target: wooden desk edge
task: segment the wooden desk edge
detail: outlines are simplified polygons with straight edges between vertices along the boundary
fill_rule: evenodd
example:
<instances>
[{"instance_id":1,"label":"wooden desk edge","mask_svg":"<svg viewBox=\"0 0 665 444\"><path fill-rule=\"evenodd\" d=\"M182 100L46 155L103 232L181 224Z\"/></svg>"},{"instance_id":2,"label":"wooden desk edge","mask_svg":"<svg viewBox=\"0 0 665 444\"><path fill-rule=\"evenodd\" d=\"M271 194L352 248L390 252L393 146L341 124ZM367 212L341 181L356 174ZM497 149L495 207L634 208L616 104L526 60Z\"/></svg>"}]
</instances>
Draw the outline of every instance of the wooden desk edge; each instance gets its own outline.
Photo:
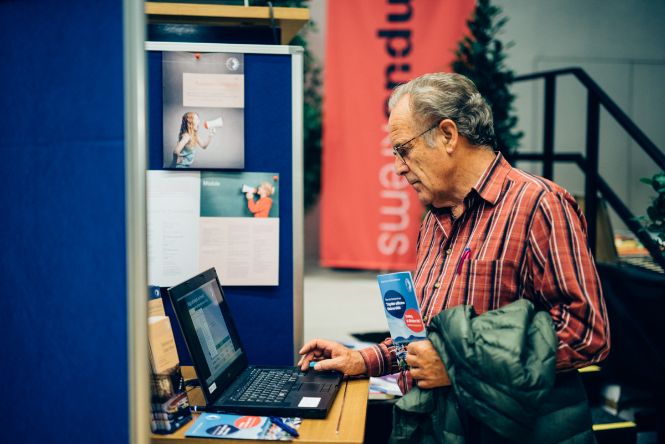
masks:
<instances>
[{"instance_id":1,"label":"wooden desk edge","mask_svg":"<svg viewBox=\"0 0 665 444\"><path fill-rule=\"evenodd\" d=\"M228 25L246 23L253 23L257 25L269 25L270 7L205 4L179 3L145 2L145 12L148 17L148 21L152 23L167 22L199 24ZM299 31L310 19L310 13L309 8L276 7L273 10L275 20L282 29L281 44L288 44Z\"/></svg>"},{"instance_id":2,"label":"wooden desk edge","mask_svg":"<svg viewBox=\"0 0 665 444\"><path fill-rule=\"evenodd\" d=\"M252 6L248 7L232 5L200 4L186 3L145 2L145 12L149 15L166 15L200 17L217 17L251 19L270 19L270 14L269 7L257 6ZM308 8L274 7L273 10L275 19L279 20L286 19L290 20L307 21L310 19L310 13Z\"/></svg>"},{"instance_id":3,"label":"wooden desk edge","mask_svg":"<svg viewBox=\"0 0 665 444\"><path fill-rule=\"evenodd\" d=\"M305 419L299 429L300 437L291 441L295 443L317 444L338 443L359 444L363 443L367 409L369 379L349 380L348 389L341 420L339 434L335 433L342 405L342 400L344 393L344 381L326 419L321 420ZM178 442L197 444L211 444L211 438L185 438L184 434L191 426L198 415L193 415L193 419L174 433L166 435L151 434L151 444L172 444ZM247 444L253 442L265 442L260 441L221 439L219 443Z\"/></svg>"}]
</instances>

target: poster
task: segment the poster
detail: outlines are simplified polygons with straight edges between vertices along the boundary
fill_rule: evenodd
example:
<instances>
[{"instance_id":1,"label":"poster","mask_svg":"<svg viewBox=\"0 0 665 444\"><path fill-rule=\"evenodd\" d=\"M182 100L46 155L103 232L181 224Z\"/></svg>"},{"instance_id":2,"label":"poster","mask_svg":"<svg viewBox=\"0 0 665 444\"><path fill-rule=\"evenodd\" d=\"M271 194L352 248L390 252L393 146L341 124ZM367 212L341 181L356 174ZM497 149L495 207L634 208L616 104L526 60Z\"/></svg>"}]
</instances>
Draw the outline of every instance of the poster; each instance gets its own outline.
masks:
<instances>
[{"instance_id":1,"label":"poster","mask_svg":"<svg viewBox=\"0 0 665 444\"><path fill-rule=\"evenodd\" d=\"M163 52L162 70L163 76L163 167L177 169L240 169L244 167L244 54L172 52Z\"/></svg>"},{"instance_id":2,"label":"poster","mask_svg":"<svg viewBox=\"0 0 665 444\"><path fill-rule=\"evenodd\" d=\"M200 171L148 171L148 234L149 284L161 286L173 286L211 267L215 267L223 286L249 285L279 285L279 176L274 173L253 172L229 173Z\"/></svg>"},{"instance_id":3,"label":"poster","mask_svg":"<svg viewBox=\"0 0 665 444\"><path fill-rule=\"evenodd\" d=\"M394 87L424 73L450 70L455 48L467 30L466 23L475 5L474 0L449 1L431 0L403 1L373 0L337 0L328 2L326 64L324 83L321 213L321 265L331 267L376 269L385 270L413 270L416 263L415 249L420 221L425 211L408 182L394 173L394 160L388 126L387 101Z\"/></svg>"}]
</instances>

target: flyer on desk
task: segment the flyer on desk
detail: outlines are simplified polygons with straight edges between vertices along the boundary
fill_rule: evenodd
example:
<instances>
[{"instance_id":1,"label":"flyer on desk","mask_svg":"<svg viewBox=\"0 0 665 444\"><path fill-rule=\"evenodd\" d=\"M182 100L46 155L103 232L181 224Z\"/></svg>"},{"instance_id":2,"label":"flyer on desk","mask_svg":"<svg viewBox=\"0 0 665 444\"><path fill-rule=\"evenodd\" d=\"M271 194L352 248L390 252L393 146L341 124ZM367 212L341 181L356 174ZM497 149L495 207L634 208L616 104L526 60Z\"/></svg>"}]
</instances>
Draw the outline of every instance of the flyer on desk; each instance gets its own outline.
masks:
<instances>
[{"instance_id":1,"label":"flyer on desk","mask_svg":"<svg viewBox=\"0 0 665 444\"><path fill-rule=\"evenodd\" d=\"M399 272L389 274L379 275L377 278L381 293L384 308L391 336L396 347L399 368L404 369L408 368L405 360L406 348L411 341L426 339L426 332L416 297L413 281L410 272Z\"/></svg>"},{"instance_id":2,"label":"flyer on desk","mask_svg":"<svg viewBox=\"0 0 665 444\"><path fill-rule=\"evenodd\" d=\"M234 439L271 440L292 440L293 437L276 425L272 423L268 417L262 416L235 415L231 414L214 413L202 413L191 427L186 431L185 437L221 438ZM301 423L301 418L279 418L286 424L295 429L297 429Z\"/></svg>"}]
</instances>

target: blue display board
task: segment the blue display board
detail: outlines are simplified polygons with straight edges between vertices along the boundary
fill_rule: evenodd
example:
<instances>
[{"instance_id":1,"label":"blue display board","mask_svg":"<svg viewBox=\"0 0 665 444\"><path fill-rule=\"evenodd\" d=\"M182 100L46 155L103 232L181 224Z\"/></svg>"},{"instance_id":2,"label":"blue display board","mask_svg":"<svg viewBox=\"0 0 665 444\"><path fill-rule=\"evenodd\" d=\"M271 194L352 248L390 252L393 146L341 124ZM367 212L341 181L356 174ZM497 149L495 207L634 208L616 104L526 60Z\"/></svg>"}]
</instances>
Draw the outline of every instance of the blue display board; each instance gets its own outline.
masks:
<instances>
[{"instance_id":1,"label":"blue display board","mask_svg":"<svg viewBox=\"0 0 665 444\"><path fill-rule=\"evenodd\" d=\"M128 400L124 168L122 2L105 0L93 3L73 0L65 2L0 1L0 107L4 120L0 145L0 200L3 211L0 233L0 292L2 299L0 314L2 401L0 407L2 422L2 442L41 443L121 443L129 441Z\"/></svg>"},{"instance_id":2,"label":"blue display board","mask_svg":"<svg viewBox=\"0 0 665 444\"><path fill-rule=\"evenodd\" d=\"M242 340L252 364L292 365L294 352L294 319L293 204L292 64L291 54L256 54L246 53L244 57L245 69L245 168L240 171L257 172L273 172L279 175L280 206L279 265L279 285L262 287L224 287L225 291ZM149 51L148 62L149 92L149 167L153 170L162 169L162 51ZM187 364L191 362L189 356L181 356L181 362Z\"/></svg>"}]
</instances>

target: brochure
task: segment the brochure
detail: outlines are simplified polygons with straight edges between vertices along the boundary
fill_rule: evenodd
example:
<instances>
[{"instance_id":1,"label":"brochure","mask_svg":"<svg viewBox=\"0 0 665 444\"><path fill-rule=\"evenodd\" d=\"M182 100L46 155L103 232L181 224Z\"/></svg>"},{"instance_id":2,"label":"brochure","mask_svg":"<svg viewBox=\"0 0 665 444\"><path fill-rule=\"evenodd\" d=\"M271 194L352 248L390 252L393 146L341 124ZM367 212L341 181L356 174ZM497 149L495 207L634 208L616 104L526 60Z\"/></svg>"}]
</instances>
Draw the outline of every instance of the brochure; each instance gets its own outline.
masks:
<instances>
[{"instance_id":1,"label":"brochure","mask_svg":"<svg viewBox=\"0 0 665 444\"><path fill-rule=\"evenodd\" d=\"M237 439L272 440L293 440L292 436L271 421L268 417L260 416L237 415L218 413L201 413L194 423L185 434L186 437L220 438ZM301 418L280 418L285 424L295 429L297 429L301 423Z\"/></svg>"},{"instance_id":2,"label":"brochure","mask_svg":"<svg viewBox=\"0 0 665 444\"><path fill-rule=\"evenodd\" d=\"M406 363L406 348L411 341L426 339L426 332L416 297L413 281L410 272L399 272L377 276L390 333L396 348L399 367L403 370L409 369Z\"/></svg>"}]
</instances>

